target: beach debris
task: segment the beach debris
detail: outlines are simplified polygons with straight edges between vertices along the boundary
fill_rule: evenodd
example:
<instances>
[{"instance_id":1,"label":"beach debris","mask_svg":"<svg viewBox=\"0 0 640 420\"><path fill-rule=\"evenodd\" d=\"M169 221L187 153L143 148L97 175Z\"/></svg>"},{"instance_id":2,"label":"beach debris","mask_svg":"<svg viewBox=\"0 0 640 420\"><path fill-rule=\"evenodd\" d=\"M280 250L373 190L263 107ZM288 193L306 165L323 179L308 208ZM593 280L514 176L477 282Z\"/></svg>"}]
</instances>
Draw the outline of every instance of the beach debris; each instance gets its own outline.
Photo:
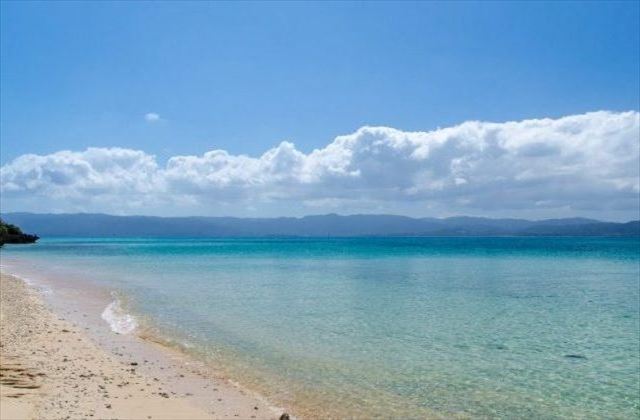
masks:
<instances>
[{"instance_id":1,"label":"beach debris","mask_svg":"<svg viewBox=\"0 0 640 420\"><path fill-rule=\"evenodd\" d=\"M287 413L283 413L279 418L279 420L291 420L290 417L291 416Z\"/></svg>"}]
</instances>

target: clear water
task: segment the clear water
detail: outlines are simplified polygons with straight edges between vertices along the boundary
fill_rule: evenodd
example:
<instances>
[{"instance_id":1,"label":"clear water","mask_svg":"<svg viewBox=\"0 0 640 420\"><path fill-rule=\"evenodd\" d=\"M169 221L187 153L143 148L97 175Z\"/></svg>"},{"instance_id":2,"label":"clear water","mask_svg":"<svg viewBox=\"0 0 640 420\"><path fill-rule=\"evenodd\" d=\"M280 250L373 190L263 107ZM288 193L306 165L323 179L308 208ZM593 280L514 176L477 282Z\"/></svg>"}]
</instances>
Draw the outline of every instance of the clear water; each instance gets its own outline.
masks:
<instances>
[{"instance_id":1,"label":"clear water","mask_svg":"<svg viewBox=\"0 0 640 420\"><path fill-rule=\"evenodd\" d=\"M260 390L276 402L295 407L299 414L320 416L401 417L639 418L640 412L640 321L639 317L640 238L369 238L345 239L149 239L47 238L34 245L5 247L1 255L45 266L51 271L72 269L82 277L128 296L129 310L159 333L186 344L194 354L224 366L229 375Z\"/></svg>"}]
</instances>

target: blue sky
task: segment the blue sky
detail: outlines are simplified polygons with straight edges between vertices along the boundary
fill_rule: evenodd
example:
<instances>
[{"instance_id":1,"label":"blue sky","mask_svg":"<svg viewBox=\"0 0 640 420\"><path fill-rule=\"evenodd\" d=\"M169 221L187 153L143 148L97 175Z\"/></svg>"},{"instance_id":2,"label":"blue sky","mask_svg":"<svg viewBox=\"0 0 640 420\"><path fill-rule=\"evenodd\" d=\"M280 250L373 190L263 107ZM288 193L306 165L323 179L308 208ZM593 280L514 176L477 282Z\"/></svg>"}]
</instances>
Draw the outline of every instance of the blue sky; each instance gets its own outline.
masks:
<instances>
[{"instance_id":1,"label":"blue sky","mask_svg":"<svg viewBox=\"0 0 640 420\"><path fill-rule=\"evenodd\" d=\"M1 163L5 165L27 153L46 155L63 150L82 151L89 147L116 147L139 150L156 157L159 166L176 155L198 155L219 148L233 155L259 156L284 140L294 143L297 151L307 154L331 143L336 136L349 134L366 125L393 127L407 132L432 130L474 120L500 122L549 117L556 118L601 110L617 112L639 110L640 15L639 2L421 3L306 3L104 2L81 3L43 2L1 2Z\"/></svg>"},{"instance_id":2,"label":"blue sky","mask_svg":"<svg viewBox=\"0 0 640 420\"><path fill-rule=\"evenodd\" d=\"M304 152L322 146L337 135L349 133L363 125L385 125L408 130L426 130L474 119L498 121L560 116L598 110L636 110L639 106L639 3L530 4L350 3L312 4L127 2L78 4L2 2L2 163L24 153L46 153L66 148L79 149L89 146L121 146L141 149L159 156L204 152L216 147L235 153L259 154L283 139L292 141ZM146 125L143 115L153 111L167 121L162 124Z\"/></svg>"}]
</instances>

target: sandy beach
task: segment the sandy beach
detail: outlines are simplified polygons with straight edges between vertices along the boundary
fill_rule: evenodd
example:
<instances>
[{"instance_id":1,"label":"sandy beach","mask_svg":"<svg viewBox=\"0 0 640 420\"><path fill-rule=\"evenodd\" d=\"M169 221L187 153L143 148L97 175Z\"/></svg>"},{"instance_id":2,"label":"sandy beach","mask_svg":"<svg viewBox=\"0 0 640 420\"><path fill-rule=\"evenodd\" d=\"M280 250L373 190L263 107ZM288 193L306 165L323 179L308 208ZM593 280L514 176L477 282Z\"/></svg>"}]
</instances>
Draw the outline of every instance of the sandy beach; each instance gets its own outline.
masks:
<instances>
[{"instance_id":1,"label":"sandy beach","mask_svg":"<svg viewBox=\"0 0 640 420\"><path fill-rule=\"evenodd\" d=\"M122 343L114 342L114 349L106 349L95 341L88 332L89 327L74 322L48 308L37 291L18 278L4 273L0 277L0 410L0 419L70 419L85 418L108 419L266 419L279 418L282 412L270 406L265 400L222 379L213 378L194 370L184 358L159 350L152 343L147 344L149 351L142 360L140 353L128 351Z\"/></svg>"}]
</instances>

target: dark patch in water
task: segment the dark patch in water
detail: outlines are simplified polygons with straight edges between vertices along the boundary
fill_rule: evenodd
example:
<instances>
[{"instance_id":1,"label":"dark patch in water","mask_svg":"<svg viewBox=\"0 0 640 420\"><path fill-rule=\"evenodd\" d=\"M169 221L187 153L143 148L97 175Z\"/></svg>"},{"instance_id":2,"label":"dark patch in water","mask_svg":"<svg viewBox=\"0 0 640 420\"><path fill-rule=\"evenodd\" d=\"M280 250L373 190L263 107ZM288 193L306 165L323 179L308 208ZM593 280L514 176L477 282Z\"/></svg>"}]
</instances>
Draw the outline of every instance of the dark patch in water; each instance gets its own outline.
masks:
<instances>
[{"instance_id":1,"label":"dark patch in water","mask_svg":"<svg viewBox=\"0 0 640 420\"><path fill-rule=\"evenodd\" d=\"M502 350L507 350L507 346L502 344L488 344L488 346L487 347L491 349Z\"/></svg>"},{"instance_id":2,"label":"dark patch in water","mask_svg":"<svg viewBox=\"0 0 640 420\"><path fill-rule=\"evenodd\" d=\"M567 354L563 357L574 359L587 359L587 357L583 355L573 354Z\"/></svg>"}]
</instances>

